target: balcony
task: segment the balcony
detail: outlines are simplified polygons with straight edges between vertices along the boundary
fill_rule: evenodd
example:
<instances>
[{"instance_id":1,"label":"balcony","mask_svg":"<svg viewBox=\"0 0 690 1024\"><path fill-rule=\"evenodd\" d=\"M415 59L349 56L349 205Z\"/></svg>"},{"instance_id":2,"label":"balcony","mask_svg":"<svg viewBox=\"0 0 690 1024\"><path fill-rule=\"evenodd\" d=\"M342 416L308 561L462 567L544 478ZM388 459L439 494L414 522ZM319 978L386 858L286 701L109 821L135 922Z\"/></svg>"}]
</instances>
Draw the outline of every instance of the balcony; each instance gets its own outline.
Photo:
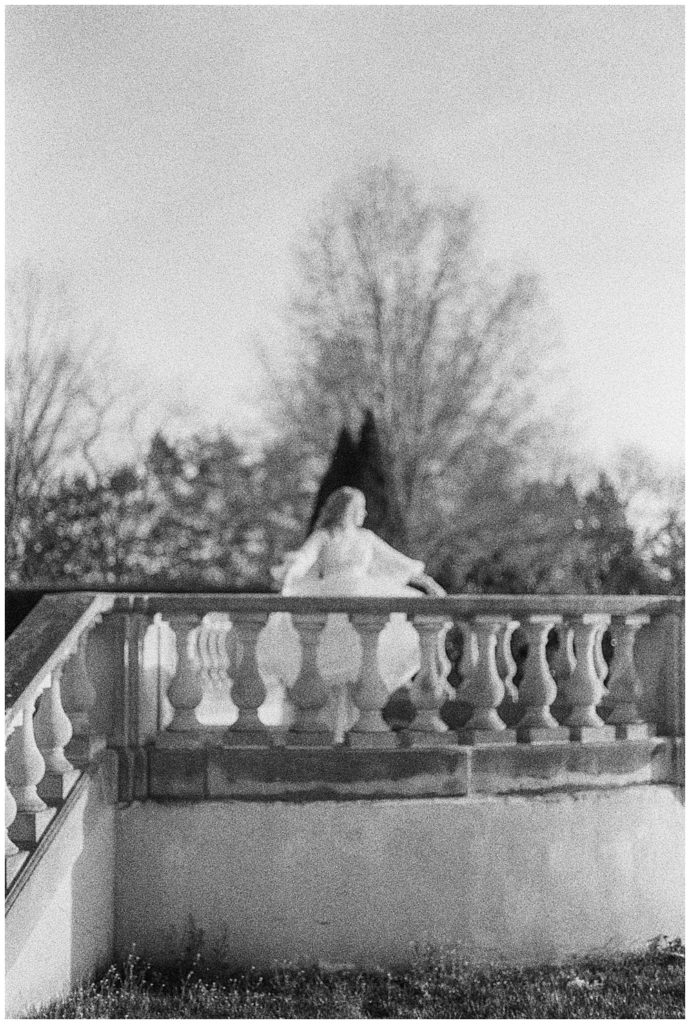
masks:
<instances>
[{"instance_id":1,"label":"balcony","mask_svg":"<svg viewBox=\"0 0 690 1024\"><path fill-rule=\"evenodd\" d=\"M45 598L7 642L7 687L16 697L6 716L6 896L8 1013L65 990L101 962L132 947L156 956L172 951L190 917L211 932L229 930L238 963L299 959L401 961L412 943L429 940L464 944L471 955L487 951L514 959L567 954L607 942L624 945L682 925L682 758L684 710L683 601L651 597L285 598L271 595L73 594ZM353 705L346 729L335 727L332 689L320 672L319 644L328 615L346 615L358 639L360 657L348 689ZM404 702L394 709L377 660L378 640L392 613L404 613L418 634L421 667ZM290 613L297 654L278 694L261 673L261 634L275 613ZM442 654L449 626L461 640L462 657L452 666ZM45 962L59 935L63 956ZM448 688L449 668L459 686Z\"/></svg>"}]
</instances>

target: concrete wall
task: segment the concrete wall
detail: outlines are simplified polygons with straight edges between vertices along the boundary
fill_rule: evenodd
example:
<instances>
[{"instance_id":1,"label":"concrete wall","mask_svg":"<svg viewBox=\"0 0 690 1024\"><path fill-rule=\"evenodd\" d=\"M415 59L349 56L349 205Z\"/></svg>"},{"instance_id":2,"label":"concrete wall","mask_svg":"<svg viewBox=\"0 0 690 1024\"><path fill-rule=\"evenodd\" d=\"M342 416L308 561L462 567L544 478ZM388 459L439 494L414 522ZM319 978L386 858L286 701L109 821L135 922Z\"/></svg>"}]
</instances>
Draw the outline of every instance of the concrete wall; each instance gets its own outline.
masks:
<instances>
[{"instance_id":1,"label":"concrete wall","mask_svg":"<svg viewBox=\"0 0 690 1024\"><path fill-rule=\"evenodd\" d=\"M8 901L5 935L6 961L5 990L6 1016L21 1016L31 1007L66 993L94 970L110 962L113 954L115 841L114 760L109 756L93 776L82 779L66 813L56 823L55 834L44 838L41 848L28 865L26 877L17 881L17 888Z\"/></svg>"},{"instance_id":2,"label":"concrete wall","mask_svg":"<svg viewBox=\"0 0 690 1024\"><path fill-rule=\"evenodd\" d=\"M384 965L408 961L415 943L428 941L459 946L472 958L550 959L605 946L613 948L642 943L657 934L681 935L683 927L683 808L677 786L647 786L543 795L300 803L214 801L135 804L119 812L116 875L116 947L124 955L135 942L138 952L162 957L178 952L190 920L203 929L210 945L226 933L229 959L236 964L264 966L281 960Z\"/></svg>"}]
</instances>

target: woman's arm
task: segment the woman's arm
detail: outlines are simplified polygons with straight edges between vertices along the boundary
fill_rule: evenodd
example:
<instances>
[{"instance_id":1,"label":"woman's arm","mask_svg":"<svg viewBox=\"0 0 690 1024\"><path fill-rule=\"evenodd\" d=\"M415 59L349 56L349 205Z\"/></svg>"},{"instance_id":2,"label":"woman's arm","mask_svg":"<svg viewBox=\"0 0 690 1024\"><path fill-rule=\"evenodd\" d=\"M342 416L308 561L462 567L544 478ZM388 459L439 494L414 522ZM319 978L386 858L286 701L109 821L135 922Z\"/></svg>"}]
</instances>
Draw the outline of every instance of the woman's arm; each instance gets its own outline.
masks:
<instances>
[{"instance_id":1,"label":"woman's arm","mask_svg":"<svg viewBox=\"0 0 690 1024\"><path fill-rule=\"evenodd\" d=\"M282 592L286 594L295 583L306 576L317 560L324 540L323 531L319 530L310 536L302 547L296 552L290 553L284 565L273 571L274 578L278 579L282 578Z\"/></svg>"},{"instance_id":2,"label":"woman's arm","mask_svg":"<svg viewBox=\"0 0 690 1024\"><path fill-rule=\"evenodd\" d=\"M372 567L372 574L393 578L403 585L409 584L418 587L429 596L445 596L445 591L429 575L424 572L424 563L418 560L412 559L393 548L371 531L367 531L371 537L374 557Z\"/></svg>"}]
</instances>

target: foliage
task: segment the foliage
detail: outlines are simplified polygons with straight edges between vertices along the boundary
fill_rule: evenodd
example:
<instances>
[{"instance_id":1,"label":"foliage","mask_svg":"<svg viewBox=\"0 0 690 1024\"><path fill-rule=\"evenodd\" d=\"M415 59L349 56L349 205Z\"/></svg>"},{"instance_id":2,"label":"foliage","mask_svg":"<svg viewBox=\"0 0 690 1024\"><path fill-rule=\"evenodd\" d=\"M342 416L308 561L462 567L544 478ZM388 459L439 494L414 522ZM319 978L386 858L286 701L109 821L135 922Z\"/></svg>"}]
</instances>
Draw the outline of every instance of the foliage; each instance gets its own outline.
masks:
<instances>
[{"instance_id":1,"label":"foliage","mask_svg":"<svg viewBox=\"0 0 690 1024\"><path fill-rule=\"evenodd\" d=\"M469 568L465 581L468 588L480 592L515 593L645 593L668 592L658 564L651 558L646 558L627 521L625 507L608 477L601 472L595 487L581 497L568 477L561 485L540 481L528 483L516 497L502 496L501 501L509 528L496 535L493 549Z\"/></svg>"},{"instance_id":2,"label":"foliage","mask_svg":"<svg viewBox=\"0 0 690 1024\"><path fill-rule=\"evenodd\" d=\"M643 552L652 568L664 583L664 592L675 595L683 595L685 586L685 524L681 512L670 508L665 522L656 530L648 534L643 545Z\"/></svg>"},{"instance_id":3,"label":"foliage","mask_svg":"<svg viewBox=\"0 0 690 1024\"><path fill-rule=\"evenodd\" d=\"M314 500L316 471L312 462L298 454L288 439L280 439L264 450L262 458L252 466L253 490L251 511L257 532L257 545L262 544L261 550L256 551L254 578L265 586L271 581L270 568L281 563L286 552L298 548L304 542L305 528Z\"/></svg>"},{"instance_id":4,"label":"foliage","mask_svg":"<svg viewBox=\"0 0 690 1024\"><path fill-rule=\"evenodd\" d=\"M288 551L300 545L314 500L313 469L286 441L274 444L260 459L250 460L228 434L198 435L173 443L157 433L140 465L125 464L110 473L61 479L31 506L21 558L8 562L9 586L52 586L73 582L74 587L267 589L272 586L270 571ZM609 479L602 474L594 487L581 496L568 478L561 485L543 481L524 482L519 488L507 488L502 466L497 465L495 478L476 483L468 492L469 504L452 514L461 528L457 542L444 545L429 569L449 591L527 593L682 593L684 581L684 523L676 512L653 534L638 541L627 521L626 508ZM320 494L345 480L367 492L371 528L389 537L396 524L372 421L365 421L358 445L349 448L350 466L336 463Z\"/></svg>"},{"instance_id":5,"label":"foliage","mask_svg":"<svg viewBox=\"0 0 690 1024\"><path fill-rule=\"evenodd\" d=\"M102 475L92 482L84 475L62 481L45 495L35 508L25 543L24 557L20 565L8 565L9 584L47 584L74 581L85 588L118 583L136 574L140 517L144 510L138 480L133 471L127 475L124 470L112 476Z\"/></svg>"},{"instance_id":6,"label":"foliage","mask_svg":"<svg viewBox=\"0 0 690 1024\"><path fill-rule=\"evenodd\" d=\"M194 436L174 445L157 433L141 466L124 465L113 473L62 479L33 509L30 533L20 565L8 567L10 585L60 585L72 581L79 587L118 586L181 587L238 589L270 586L270 567L280 561L287 547L299 545L311 498L303 473L285 446L278 445L266 452L262 462L252 464L228 435Z\"/></svg>"},{"instance_id":7,"label":"foliage","mask_svg":"<svg viewBox=\"0 0 690 1024\"><path fill-rule=\"evenodd\" d=\"M74 991L70 996L31 1014L38 1018L241 1019L402 1018L489 1019L516 1018L594 1018L679 1019L684 1017L684 948L679 940L658 939L644 952L591 956L556 965L516 967L498 963L473 968L460 954L430 949L418 952L415 962L406 971L354 970L330 970L319 967L282 967L262 972L236 973L213 960L207 964L200 955L167 968L155 967L132 954L124 964L111 966L101 979Z\"/></svg>"},{"instance_id":8,"label":"foliage","mask_svg":"<svg viewBox=\"0 0 690 1024\"><path fill-rule=\"evenodd\" d=\"M242 587L250 581L253 570L251 554L254 547L260 546L256 517L252 516L254 480L240 450L226 434L206 439L194 436L176 450L158 434L153 441L146 465L147 496L154 511L146 536L146 556L150 565L150 574L169 583L192 581L220 587L229 580Z\"/></svg>"}]
</instances>

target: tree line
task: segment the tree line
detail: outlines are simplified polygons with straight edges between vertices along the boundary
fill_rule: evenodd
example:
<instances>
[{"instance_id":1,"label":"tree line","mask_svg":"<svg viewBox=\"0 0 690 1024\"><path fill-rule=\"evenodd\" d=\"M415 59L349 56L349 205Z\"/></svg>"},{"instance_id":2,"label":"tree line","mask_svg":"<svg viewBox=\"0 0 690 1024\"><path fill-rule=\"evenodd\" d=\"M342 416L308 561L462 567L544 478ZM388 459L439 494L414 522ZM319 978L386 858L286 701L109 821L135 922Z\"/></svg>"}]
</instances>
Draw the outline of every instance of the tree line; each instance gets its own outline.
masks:
<instances>
[{"instance_id":1,"label":"tree line","mask_svg":"<svg viewBox=\"0 0 690 1024\"><path fill-rule=\"evenodd\" d=\"M684 524L680 502L672 499L652 530L634 530L629 513L636 485L650 486L634 462L617 480L603 473L585 485L553 467L567 465L573 442L549 403L557 342L543 288L535 278L522 274L505 275L481 261L473 205L428 197L402 169L390 163L369 169L335 190L302 237L289 316L290 357L281 363L274 352L264 362L272 400L266 410L275 437L257 455L246 452L226 428L174 437L162 427L150 434L138 453L107 467L97 450L107 423L123 418L123 402L100 372L93 332L64 288L27 266L9 280L6 373L6 570L10 586L158 586L264 590L271 584L270 567L303 541L322 488L341 481L363 487L369 500L372 528L402 550L426 561L428 570L451 591L586 593L683 592Z\"/></svg>"},{"instance_id":2,"label":"tree line","mask_svg":"<svg viewBox=\"0 0 690 1024\"><path fill-rule=\"evenodd\" d=\"M125 464L110 473L66 477L42 495L22 524L22 543L8 550L7 579L11 586L129 587L264 590L272 587L270 568L303 542L315 502L315 476L289 445L276 444L257 459L250 458L228 434L196 435L173 444L157 433L142 464ZM459 546L416 552L427 559L429 571L451 591L509 593L683 593L684 578L684 528L674 511L660 527L638 539L627 520L625 506L611 480L602 472L594 486L580 493L571 482L528 481L519 489L492 496L492 509L479 519L474 514ZM386 474L375 464L381 448L372 447L373 459L360 465L373 516L369 524L382 534L392 505L386 493ZM343 468L342 459L335 457L331 483L336 483Z\"/></svg>"}]
</instances>

